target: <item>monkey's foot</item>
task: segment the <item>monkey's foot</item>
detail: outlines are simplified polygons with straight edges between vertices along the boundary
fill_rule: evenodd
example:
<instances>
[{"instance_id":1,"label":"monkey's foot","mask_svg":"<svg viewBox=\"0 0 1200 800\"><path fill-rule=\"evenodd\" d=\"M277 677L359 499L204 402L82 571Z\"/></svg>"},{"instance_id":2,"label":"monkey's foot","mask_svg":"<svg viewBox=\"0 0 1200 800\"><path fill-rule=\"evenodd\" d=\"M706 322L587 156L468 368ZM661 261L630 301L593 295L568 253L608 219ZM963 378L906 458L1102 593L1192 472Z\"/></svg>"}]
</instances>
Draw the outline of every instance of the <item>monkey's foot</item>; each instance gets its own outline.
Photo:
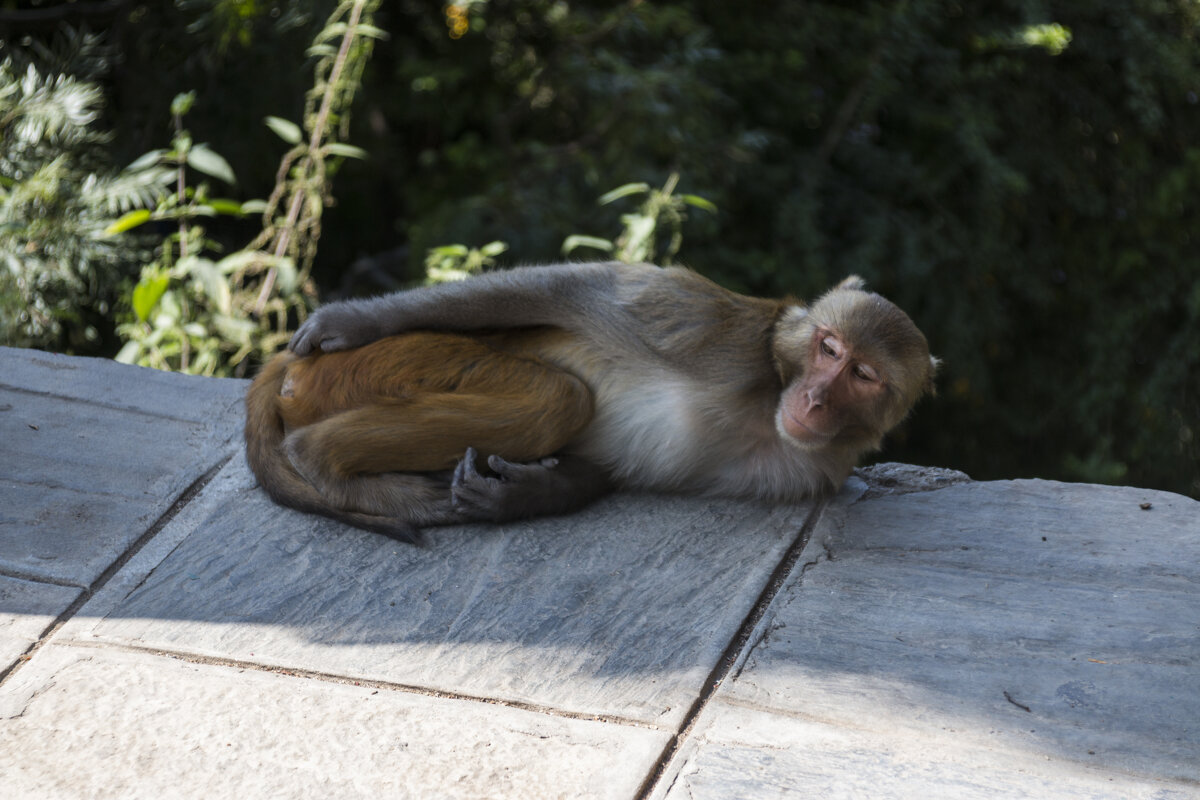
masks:
<instances>
[{"instance_id":1,"label":"monkey's foot","mask_svg":"<svg viewBox=\"0 0 1200 800\"><path fill-rule=\"evenodd\" d=\"M316 310L294 333L288 345L289 349L300 357L319 349L324 352L330 352L349 349L375 341L384 335L379 326L363 316L355 307L348 304L332 304Z\"/></svg>"},{"instance_id":2,"label":"monkey's foot","mask_svg":"<svg viewBox=\"0 0 1200 800\"><path fill-rule=\"evenodd\" d=\"M487 456L487 466L494 475L484 475L476 468L477 454L474 448L469 448L455 469L451 482L451 498L454 509L473 520L502 522L546 513L548 501L558 483L553 472L559 460L553 457L530 463L514 463L496 455Z\"/></svg>"}]
</instances>

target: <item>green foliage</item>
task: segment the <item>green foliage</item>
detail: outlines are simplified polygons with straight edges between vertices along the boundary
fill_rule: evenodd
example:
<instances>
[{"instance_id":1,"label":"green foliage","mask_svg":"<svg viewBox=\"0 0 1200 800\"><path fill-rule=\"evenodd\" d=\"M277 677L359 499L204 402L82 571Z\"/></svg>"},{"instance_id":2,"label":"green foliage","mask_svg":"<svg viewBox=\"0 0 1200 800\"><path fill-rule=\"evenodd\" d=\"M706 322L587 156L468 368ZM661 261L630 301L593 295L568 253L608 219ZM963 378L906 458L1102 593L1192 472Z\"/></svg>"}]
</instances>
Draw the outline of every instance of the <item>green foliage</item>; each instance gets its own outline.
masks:
<instances>
[{"instance_id":1,"label":"green foliage","mask_svg":"<svg viewBox=\"0 0 1200 800\"><path fill-rule=\"evenodd\" d=\"M278 169L275 187L267 201L262 234L251 244L251 249L268 248L276 258L289 258L301 266L301 277L306 280L316 253L324 207L329 202L332 176L345 158L364 159L367 152L342 141L349 136L350 109L362 80L362 73L373 49L373 43L386 34L370 23L381 0L347 0L338 4L323 29L317 33L307 53L315 59L313 86L307 92L302 126L272 115L266 118L266 124L292 148L284 156ZM269 293L275 272L267 272L264 292Z\"/></svg>"},{"instance_id":2,"label":"green foliage","mask_svg":"<svg viewBox=\"0 0 1200 800\"><path fill-rule=\"evenodd\" d=\"M84 75L101 75L102 54L96 37L68 32L56 39L54 49L43 47L34 52L9 50L0 67L0 344L71 350L92 348L103 337L118 283L128 272L128 263L142 251L137 240L114 244L101 235L113 216L156 197L167 177L162 170L144 169L117 173L103 150L110 137L96 126L103 109L103 96L97 84L52 70L71 68Z\"/></svg>"},{"instance_id":3,"label":"green foliage","mask_svg":"<svg viewBox=\"0 0 1200 800\"><path fill-rule=\"evenodd\" d=\"M672 173L662 189L653 189L646 183L625 184L602 195L598 202L603 206L629 196L646 195L637 212L622 215L620 220L624 230L615 241L587 235L572 235L565 239L562 248L563 255L569 255L579 247L586 247L612 254L617 260L627 263L651 262L670 265L682 246L683 238L682 226L686 218L686 207L691 206L715 213L717 206L701 197L689 194L675 195L674 191L679 179L678 173ZM659 240L664 233L668 238L664 246Z\"/></svg>"},{"instance_id":4,"label":"green foliage","mask_svg":"<svg viewBox=\"0 0 1200 800\"><path fill-rule=\"evenodd\" d=\"M247 275L267 268L282 271L289 279L280 282L279 301L286 309L287 303L303 303L292 261L245 250L215 261L205 256L220 248L208 238L198 220L226 215L240 216L263 205L262 201L245 203L210 197L206 182L188 183L189 170L235 185L236 179L226 159L206 145L195 143L182 122L195 103L195 93L178 94L170 106L176 131L170 149L148 151L130 169L164 169L175 176L175 192L160 195L154 209L131 210L106 228L104 234L116 237L151 221L171 223L176 228L160 244L156 261L144 267L128 298L133 317L117 327L125 344L115 358L121 362L204 375L229 375L253 353L273 352L284 333L272 325L286 327L287 314L249 316L258 295L257 287L247 285Z\"/></svg>"},{"instance_id":5,"label":"green foliage","mask_svg":"<svg viewBox=\"0 0 1200 800\"><path fill-rule=\"evenodd\" d=\"M350 109L372 41L383 34L369 23L378 0L356 0L340 3L308 51L315 60L314 87L308 92L302 126L280 117L266 116L266 126L291 146L280 162L275 188L266 202L243 203L209 198L207 184L187 185L188 168L231 185L236 182L228 161L206 145L194 143L181 118L195 106L195 93L177 95L170 105L176 132L170 149L146 152L135 164L162 164L176 174L176 192L161 199L154 211L139 210L125 215L110 226L107 233L120 234L150 220L174 221L178 229L161 243L158 262L145 267L128 300L135 317L118 328L126 342L116 359L129 363L207 375L243 375L251 362L262 362L288 340L290 321L303 317L315 297L308 275L320 233L322 211L330 199L331 175L343 158L364 158L366 152L336 139L346 135ZM241 216L253 210L262 213L263 230L249 246L217 261L204 256L221 248L207 238L197 219L225 214ZM242 3L236 7L249 14L253 5Z\"/></svg>"},{"instance_id":6,"label":"green foliage","mask_svg":"<svg viewBox=\"0 0 1200 800\"><path fill-rule=\"evenodd\" d=\"M495 265L497 256L508 250L506 242L494 241L479 248L469 248L464 245L448 245L431 248L427 253L425 262L426 274L425 284L429 285L462 280Z\"/></svg>"}]
</instances>

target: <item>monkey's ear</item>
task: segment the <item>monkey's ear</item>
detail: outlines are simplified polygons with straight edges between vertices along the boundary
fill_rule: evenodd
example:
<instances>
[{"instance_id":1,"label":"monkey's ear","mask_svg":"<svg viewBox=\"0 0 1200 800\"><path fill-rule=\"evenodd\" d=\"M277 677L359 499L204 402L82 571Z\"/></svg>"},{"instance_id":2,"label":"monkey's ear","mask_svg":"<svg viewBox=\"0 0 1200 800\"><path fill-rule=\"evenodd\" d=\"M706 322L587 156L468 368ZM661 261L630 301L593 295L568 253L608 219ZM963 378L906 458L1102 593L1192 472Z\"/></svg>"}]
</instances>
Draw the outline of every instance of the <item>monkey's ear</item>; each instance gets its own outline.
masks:
<instances>
[{"instance_id":1,"label":"monkey's ear","mask_svg":"<svg viewBox=\"0 0 1200 800\"><path fill-rule=\"evenodd\" d=\"M850 275L837 284L836 288L846 290L863 290L866 285L865 281L860 277L856 275Z\"/></svg>"},{"instance_id":2,"label":"monkey's ear","mask_svg":"<svg viewBox=\"0 0 1200 800\"><path fill-rule=\"evenodd\" d=\"M924 389L927 394L931 396L937 396L935 376L942 365L942 360L932 355L930 357L930 367Z\"/></svg>"},{"instance_id":3,"label":"monkey's ear","mask_svg":"<svg viewBox=\"0 0 1200 800\"><path fill-rule=\"evenodd\" d=\"M780 326L785 327L797 324L804 320L809 314L809 310L805 305L795 304L787 307L780 321Z\"/></svg>"}]
</instances>

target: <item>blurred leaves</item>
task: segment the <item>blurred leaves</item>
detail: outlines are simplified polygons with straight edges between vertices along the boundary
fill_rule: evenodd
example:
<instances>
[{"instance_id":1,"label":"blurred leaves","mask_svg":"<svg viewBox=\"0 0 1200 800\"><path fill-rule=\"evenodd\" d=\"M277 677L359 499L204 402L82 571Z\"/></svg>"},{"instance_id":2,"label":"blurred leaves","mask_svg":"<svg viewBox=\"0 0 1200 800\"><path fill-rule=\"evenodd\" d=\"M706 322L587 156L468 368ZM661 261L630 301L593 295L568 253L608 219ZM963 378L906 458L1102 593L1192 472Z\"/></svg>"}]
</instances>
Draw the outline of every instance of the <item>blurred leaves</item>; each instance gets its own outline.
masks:
<instances>
[{"instance_id":1,"label":"blurred leaves","mask_svg":"<svg viewBox=\"0 0 1200 800\"><path fill-rule=\"evenodd\" d=\"M302 136L302 132L299 126L288 120L273 116L268 116L264 118L267 126L279 136L286 143L292 145L298 144L301 140Z\"/></svg>"},{"instance_id":2,"label":"blurred leaves","mask_svg":"<svg viewBox=\"0 0 1200 800\"><path fill-rule=\"evenodd\" d=\"M611 253L617 260L627 263L651 262L669 266L683 244L683 223L686 219L686 205L714 213L718 210L713 203L696 195L687 194L675 196L674 192L679 179L678 173L671 173L662 189L652 189L649 184L642 182L626 184L604 193L597 201L600 206L608 205L624 198L645 195L644 199L636 212L624 214L619 218L623 229L615 241L587 235L570 235L563 241L562 255L571 255L577 248L584 247Z\"/></svg>"},{"instance_id":3,"label":"blurred leaves","mask_svg":"<svg viewBox=\"0 0 1200 800\"><path fill-rule=\"evenodd\" d=\"M152 212L127 214L107 229L115 235L152 219L175 222L177 230L161 241L156 262L146 265L129 296L134 318L117 327L125 343L116 358L123 362L206 375L245 375L251 363L264 361L288 340L291 322L303 318L315 295L307 275L321 230L320 218L330 198L331 166L326 159L366 158L366 151L340 141L372 41L382 34L368 23L379 0L351 0L340 2L315 39L316 45L336 44L329 53L319 53L301 127L281 117L266 116L265 124L291 147L281 159L274 188L267 201L238 201L209 197L207 184L190 185L187 168L234 186L237 181L229 162L209 146L195 143L189 130L183 128L183 118L195 105L196 93L177 94L170 105L175 131L170 150L152 150L134 163L170 166L175 174L175 191L160 198ZM198 223L201 219L223 215L240 217L252 210L262 215L262 232L247 246L225 258L214 258L221 248Z\"/></svg>"},{"instance_id":4,"label":"blurred leaves","mask_svg":"<svg viewBox=\"0 0 1200 800\"><path fill-rule=\"evenodd\" d=\"M428 285L462 280L495 265L497 257L508 250L507 244L500 241L494 241L479 248L471 248L459 244L434 247L427 252L425 262L426 277L424 282Z\"/></svg>"},{"instance_id":5,"label":"blurred leaves","mask_svg":"<svg viewBox=\"0 0 1200 800\"><path fill-rule=\"evenodd\" d=\"M98 43L98 37L70 32L30 52L7 52L0 62L0 344L87 351L101 345L106 325L129 259L145 250L137 239L118 244L105 237L113 217L159 195L168 177L161 169L143 168L118 173L104 148L111 136L96 126L103 108L103 96L97 84L50 70L56 65L73 65L82 75L101 76L106 52ZM125 217L125 224L134 228L138 219Z\"/></svg>"}]
</instances>

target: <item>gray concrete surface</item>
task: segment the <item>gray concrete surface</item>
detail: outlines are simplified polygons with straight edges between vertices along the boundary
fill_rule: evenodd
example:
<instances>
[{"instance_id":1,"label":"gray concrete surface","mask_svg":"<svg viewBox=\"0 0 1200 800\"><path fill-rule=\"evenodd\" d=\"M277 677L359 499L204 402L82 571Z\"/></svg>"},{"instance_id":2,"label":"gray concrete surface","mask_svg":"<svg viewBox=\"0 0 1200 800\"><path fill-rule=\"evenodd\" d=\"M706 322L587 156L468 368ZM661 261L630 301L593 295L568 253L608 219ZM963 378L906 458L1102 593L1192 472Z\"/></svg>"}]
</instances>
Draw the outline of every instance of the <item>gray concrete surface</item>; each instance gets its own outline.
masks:
<instances>
[{"instance_id":1,"label":"gray concrete surface","mask_svg":"<svg viewBox=\"0 0 1200 800\"><path fill-rule=\"evenodd\" d=\"M513 525L440 529L419 549L276 507L255 486L239 452L242 382L192 379L98 361L0 349L0 796L37 798L290 797L536 798L989 797L1200 798L1200 502L1165 492L1032 481L972 483L959 473L892 464L863 471L829 504L787 508L688 498L621 495L577 515Z\"/></svg>"}]
</instances>

